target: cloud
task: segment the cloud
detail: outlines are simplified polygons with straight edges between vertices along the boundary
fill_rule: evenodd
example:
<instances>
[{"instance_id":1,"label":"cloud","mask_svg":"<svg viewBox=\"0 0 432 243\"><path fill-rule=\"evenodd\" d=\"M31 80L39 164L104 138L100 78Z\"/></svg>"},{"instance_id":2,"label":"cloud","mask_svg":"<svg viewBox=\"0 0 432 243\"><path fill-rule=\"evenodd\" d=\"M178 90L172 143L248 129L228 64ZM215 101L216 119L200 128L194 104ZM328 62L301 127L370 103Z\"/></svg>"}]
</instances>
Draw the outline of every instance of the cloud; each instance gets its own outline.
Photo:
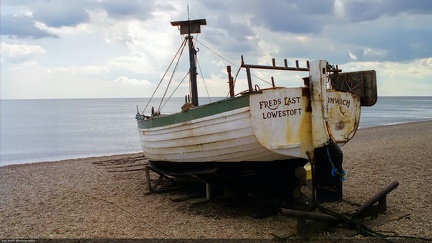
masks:
<instances>
[{"instance_id":1,"label":"cloud","mask_svg":"<svg viewBox=\"0 0 432 243\"><path fill-rule=\"evenodd\" d=\"M427 94L428 80L432 79L432 24L431 0L408 1L400 0L250 0L246 1L230 0L163 0L80 0L72 1L50 0L2 0L1 31L2 38L2 69L1 73L2 97L22 98L37 97L115 97L150 96L152 92L149 81L154 87L161 79L184 37L179 35L177 28L170 25L170 21L205 18L208 24L202 27L202 34L193 36L197 42L199 66L199 78L204 77L209 88L218 93L210 95L225 96L227 92L226 77L226 65L232 65L233 75L237 70L242 54L247 63L270 64L273 56L281 66L285 57L291 67L297 58L303 65L305 60L327 60L333 64L337 64L344 70L376 69L379 76L380 95ZM171 82L178 84L187 72L188 58L187 47L183 54L182 64ZM276 73L277 82L301 79L301 74L295 74L299 77L284 76ZM189 91L185 80L175 95L182 96ZM238 91L245 77L242 72L239 77ZM260 72L256 74L268 80L268 73ZM169 69L166 80L172 76ZM28 91L24 92L22 87L27 87ZM199 90L201 95L207 92Z\"/></svg>"},{"instance_id":2,"label":"cloud","mask_svg":"<svg viewBox=\"0 0 432 243\"><path fill-rule=\"evenodd\" d=\"M1 16L1 29L0 31L1 35L12 36L10 37L21 38L37 39L49 37L52 38L58 38L59 36L40 29L36 27L36 23L31 16L18 16L10 14L6 14Z\"/></svg>"},{"instance_id":3,"label":"cloud","mask_svg":"<svg viewBox=\"0 0 432 243\"><path fill-rule=\"evenodd\" d=\"M72 66L68 67L62 67L50 69L47 69L47 72L59 74L61 76L69 75L70 76L98 76L103 75L109 72L108 68L104 66Z\"/></svg>"},{"instance_id":4,"label":"cloud","mask_svg":"<svg viewBox=\"0 0 432 243\"><path fill-rule=\"evenodd\" d=\"M292 2L294 2L295 9L302 13L303 14L308 16L321 15L332 15L334 12L334 0L322 0L318 1L314 0L297 0Z\"/></svg>"},{"instance_id":5,"label":"cloud","mask_svg":"<svg viewBox=\"0 0 432 243\"><path fill-rule=\"evenodd\" d=\"M155 71L155 63L152 63L149 59L150 56L140 51L132 51L127 55L121 56L108 60L107 65L111 68L109 69L114 70L128 72L132 72L137 74L150 73ZM168 62L165 63L168 64Z\"/></svg>"},{"instance_id":6,"label":"cloud","mask_svg":"<svg viewBox=\"0 0 432 243\"><path fill-rule=\"evenodd\" d=\"M423 58L432 56L432 42L428 41L432 38L432 27L428 23L432 17L424 15L416 16L415 20L411 17L407 15L389 16L380 18L373 21L369 21L358 23L346 23L339 25L327 26L322 34L327 38L346 45L349 45L351 50L355 53L359 61L398 61L411 60L415 58ZM375 54L371 55L372 54L369 50L374 50Z\"/></svg>"},{"instance_id":7,"label":"cloud","mask_svg":"<svg viewBox=\"0 0 432 243\"><path fill-rule=\"evenodd\" d=\"M77 1L60 1L56 0L48 1L36 1L22 0L20 1L6 1L5 6L12 6L20 10L21 15L6 14L1 16L2 27L1 30L1 35L5 35L17 38L24 38L37 39L49 37L53 37L58 38L59 36L46 30L48 29L53 30L53 28L71 27L75 27L81 24L89 23L91 19L89 12L99 11L101 10L106 12L108 17L114 19L136 19L145 20L150 18L155 7L152 0L132 0L128 1L116 0L111 0L89 1L85 0ZM157 4L158 8L174 9L173 7L167 4ZM37 28L43 26L46 28Z\"/></svg>"},{"instance_id":8,"label":"cloud","mask_svg":"<svg viewBox=\"0 0 432 243\"><path fill-rule=\"evenodd\" d=\"M432 2L429 0L418 0L414 1L398 0L382 0L368 1L354 0L344 2L345 10L346 14L351 21L356 22L369 21L377 19L384 16L394 16L404 14L410 15L423 14L428 14L432 13Z\"/></svg>"},{"instance_id":9,"label":"cloud","mask_svg":"<svg viewBox=\"0 0 432 243\"><path fill-rule=\"evenodd\" d=\"M34 45L27 45L13 44L1 43L1 53L2 59L6 59L6 61L8 61L12 63L21 63L29 60L33 57L40 54L44 54L45 50L40 46Z\"/></svg>"},{"instance_id":10,"label":"cloud","mask_svg":"<svg viewBox=\"0 0 432 243\"><path fill-rule=\"evenodd\" d=\"M126 1L122 0L103 0L99 2L99 6L107 12L110 17L122 19L129 18L134 18L144 20L149 18L152 16L152 12L154 8L154 0L130 0ZM165 7L170 6L165 4Z\"/></svg>"},{"instance_id":11,"label":"cloud","mask_svg":"<svg viewBox=\"0 0 432 243\"><path fill-rule=\"evenodd\" d=\"M50 1L49 4L40 5L36 5L32 12L32 14L35 20L41 22L50 27L68 27L75 26L81 23L85 23L89 21L89 16L85 9L81 3L77 1Z\"/></svg>"},{"instance_id":12,"label":"cloud","mask_svg":"<svg viewBox=\"0 0 432 243\"><path fill-rule=\"evenodd\" d=\"M312 33L321 31L323 25L317 24L315 17L311 14L316 12L314 11L307 11L303 13L297 9L297 4L293 1L273 1L261 2L255 7L259 8L259 12L255 10L257 14L252 18L253 25L261 25L271 30L276 32L280 31L294 33ZM325 10L319 14L322 14L326 12Z\"/></svg>"},{"instance_id":13,"label":"cloud","mask_svg":"<svg viewBox=\"0 0 432 243\"><path fill-rule=\"evenodd\" d=\"M422 66L429 68L432 70L432 58L426 58L428 59L423 59L421 63Z\"/></svg>"},{"instance_id":14,"label":"cloud","mask_svg":"<svg viewBox=\"0 0 432 243\"><path fill-rule=\"evenodd\" d=\"M151 86L151 82L150 82L146 80L140 80L132 78L125 77L123 76L119 76L112 82L124 85L141 86Z\"/></svg>"},{"instance_id":15,"label":"cloud","mask_svg":"<svg viewBox=\"0 0 432 243\"><path fill-rule=\"evenodd\" d=\"M359 59L355 56L357 55L352 54L349 50L348 52L349 56L351 60L356 61Z\"/></svg>"}]
</instances>

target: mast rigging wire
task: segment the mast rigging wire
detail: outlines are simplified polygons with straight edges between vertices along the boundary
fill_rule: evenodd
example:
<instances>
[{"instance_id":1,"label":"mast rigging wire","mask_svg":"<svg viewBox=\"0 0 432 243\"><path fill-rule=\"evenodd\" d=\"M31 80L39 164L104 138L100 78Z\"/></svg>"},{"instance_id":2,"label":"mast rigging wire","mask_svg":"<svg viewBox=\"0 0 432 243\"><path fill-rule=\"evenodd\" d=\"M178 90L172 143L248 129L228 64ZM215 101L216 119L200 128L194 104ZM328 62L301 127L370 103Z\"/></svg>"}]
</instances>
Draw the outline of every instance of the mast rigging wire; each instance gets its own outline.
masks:
<instances>
[{"instance_id":1,"label":"mast rigging wire","mask_svg":"<svg viewBox=\"0 0 432 243\"><path fill-rule=\"evenodd\" d=\"M222 56L205 45L201 42L197 40L196 41L209 50L227 62L236 67L240 69L241 69L241 66L239 66L230 61ZM260 80L270 85L272 85L272 83L261 78L253 74L251 74L251 75ZM237 77L239 75L236 75L236 79ZM235 80L234 81L235 83Z\"/></svg>"},{"instance_id":2,"label":"mast rigging wire","mask_svg":"<svg viewBox=\"0 0 432 243\"><path fill-rule=\"evenodd\" d=\"M207 95L207 96L209 100L210 103L211 101L211 100L208 90L204 77L200 64L198 60L198 55L196 55L196 59L200 73L201 77L203 81L204 85ZM195 42L194 46L195 46L198 40L198 33L195 38Z\"/></svg>"},{"instance_id":3,"label":"mast rigging wire","mask_svg":"<svg viewBox=\"0 0 432 243\"><path fill-rule=\"evenodd\" d=\"M182 45L183 48L181 50L180 55L179 55L175 66L173 70L172 74L170 78L167 86L163 95L160 103L158 108L158 112L160 112L161 106L164 99L166 95L173 78L174 78L174 75L178 67L183 51L186 45ZM185 40L186 42L186 39Z\"/></svg>"},{"instance_id":4,"label":"mast rigging wire","mask_svg":"<svg viewBox=\"0 0 432 243\"><path fill-rule=\"evenodd\" d=\"M179 48L177 52L171 61L171 62L165 72L159 83L151 96L142 113L143 114L152 100L156 92L163 81L167 73L174 61L177 56L180 52L181 51L182 53L185 46L186 40L187 39L184 39Z\"/></svg>"},{"instance_id":5,"label":"mast rigging wire","mask_svg":"<svg viewBox=\"0 0 432 243\"><path fill-rule=\"evenodd\" d=\"M207 96L209 100L210 103L211 101L211 100L208 90L207 85L206 85L202 70L201 69L200 63L199 62L197 58L197 62L200 72L204 85L207 95Z\"/></svg>"},{"instance_id":6,"label":"mast rigging wire","mask_svg":"<svg viewBox=\"0 0 432 243\"><path fill-rule=\"evenodd\" d=\"M189 74L189 72L187 73L186 74L182 80L183 81L180 81L176 88L175 88L171 94L166 100L162 107L159 108L162 109L166 104L169 100L174 94L176 91L184 81Z\"/></svg>"},{"instance_id":7,"label":"mast rigging wire","mask_svg":"<svg viewBox=\"0 0 432 243\"><path fill-rule=\"evenodd\" d=\"M144 109L142 113L143 115L158 89L166 76L168 71L171 67L174 61L177 57L177 61L168 84L160 103L158 109L159 112L164 107L168 100L172 97L174 93L179 87L183 82L189 73L189 71L186 75L176 88L174 90L172 94L168 98L166 102L162 105L164 99L167 93L169 86L172 81L174 74L178 67L180 59L186 45L187 39L185 38L181 44L178 50L164 74L149 100ZM195 44L198 43L209 50L222 59L234 66L238 68L233 84L235 85L238 76L242 68L238 65L230 61L207 46L198 40L198 33L195 38ZM211 100L201 67L198 60L197 61L198 67L200 71L201 77L203 81L210 103ZM271 84L271 83L253 74L251 75L267 84Z\"/></svg>"}]
</instances>

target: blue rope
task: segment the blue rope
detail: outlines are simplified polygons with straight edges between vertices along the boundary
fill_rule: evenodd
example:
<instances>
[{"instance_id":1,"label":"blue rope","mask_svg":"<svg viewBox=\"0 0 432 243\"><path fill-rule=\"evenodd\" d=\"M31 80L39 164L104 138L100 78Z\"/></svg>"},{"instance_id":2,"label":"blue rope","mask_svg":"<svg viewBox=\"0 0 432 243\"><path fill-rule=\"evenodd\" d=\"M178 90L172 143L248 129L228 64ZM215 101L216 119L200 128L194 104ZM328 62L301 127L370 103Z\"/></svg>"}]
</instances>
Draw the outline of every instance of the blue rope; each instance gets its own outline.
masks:
<instances>
[{"instance_id":1,"label":"blue rope","mask_svg":"<svg viewBox=\"0 0 432 243\"><path fill-rule=\"evenodd\" d=\"M342 172L339 172L339 171L334 165L331 158L330 154L329 147L327 147L327 153L330 163L332 167L332 171L331 174L334 178L336 175L340 176L340 180L343 181L345 180L345 176L346 174L345 170L342 170Z\"/></svg>"}]
</instances>

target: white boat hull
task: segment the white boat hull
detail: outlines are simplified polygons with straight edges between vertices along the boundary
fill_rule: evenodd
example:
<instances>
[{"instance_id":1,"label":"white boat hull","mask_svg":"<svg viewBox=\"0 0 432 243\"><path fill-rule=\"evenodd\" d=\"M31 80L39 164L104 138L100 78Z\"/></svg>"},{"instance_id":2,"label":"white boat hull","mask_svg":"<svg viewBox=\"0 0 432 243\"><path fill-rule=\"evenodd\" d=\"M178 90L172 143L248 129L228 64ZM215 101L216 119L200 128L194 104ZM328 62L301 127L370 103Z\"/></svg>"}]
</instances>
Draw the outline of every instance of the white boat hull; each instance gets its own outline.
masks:
<instances>
[{"instance_id":1,"label":"white boat hull","mask_svg":"<svg viewBox=\"0 0 432 243\"><path fill-rule=\"evenodd\" d=\"M253 132L249 107L246 107L204 118L201 118L157 129L140 129L140 138L142 147L145 155L152 161L183 162L231 162L254 161L265 161L280 160L288 157L273 152L260 144Z\"/></svg>"},{"instance_id":2,"label":"white boat hull","mask_svg":"<svg viewBox=\"0 0 432 243\"><path fill-rule=\"evenodd\" d=\"M249 105L232 110L168 125L149 128L138 128L142 147L145 155L150 161L167 162L195 162L199 163L214 162L263 162L296 159L308 159L307 151L313 151L310 103L310 99L305 88L275 88L264 90L260 93L247 95ZM322 128L328 130L336 142L346 142L351 138L358 126L360 106L358 97L354 94L332 91L326 94L330 97L328 107L331 117L327 119L329 128ZM212 109L212 106L196 108L197 109ZM161 117L152 119L165 119ZM336 99L341 102L334 102Z\"/></svg>"}]
</instances>

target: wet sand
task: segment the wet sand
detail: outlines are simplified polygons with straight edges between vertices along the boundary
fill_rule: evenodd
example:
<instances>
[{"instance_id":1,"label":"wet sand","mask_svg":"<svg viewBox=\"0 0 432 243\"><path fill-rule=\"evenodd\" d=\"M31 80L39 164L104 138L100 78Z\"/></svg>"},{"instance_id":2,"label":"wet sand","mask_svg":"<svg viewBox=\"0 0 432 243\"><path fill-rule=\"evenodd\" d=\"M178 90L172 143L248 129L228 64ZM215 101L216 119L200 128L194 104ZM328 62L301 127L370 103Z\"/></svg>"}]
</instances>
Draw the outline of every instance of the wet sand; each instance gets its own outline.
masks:
<instances>
[{"instance_id":1,"label":"wet sand","mask_svg":"<svg viewBox=\"0 0 432 243\"><path fill-rule=\"evenodd\" d=\"M296 234L296 220L285 216L273 215L263 218L252 217L255 210L247 205L231 203L218 199L200 204L192 204L188 202L175 202L169 199L180 196L178 191L146 195L145 175L142 169L145 163L141 153L120 155L0 167L0 239L83 239L247 239L300 239ZM400 185L387 196L387 213L406 212L410 216L372 228L376 231L392 234L432 238L432 142L432 121L360 129L352 141L342 147L344 154L344 168L347 173L343 194L345 201L329 205L336 210L344 210L352 205L348 203L361 204L392 182L397 180ZM311 239L364 239L363 236L341 236L324 232L313 235Z\"/></svg>"}]
</instances>

